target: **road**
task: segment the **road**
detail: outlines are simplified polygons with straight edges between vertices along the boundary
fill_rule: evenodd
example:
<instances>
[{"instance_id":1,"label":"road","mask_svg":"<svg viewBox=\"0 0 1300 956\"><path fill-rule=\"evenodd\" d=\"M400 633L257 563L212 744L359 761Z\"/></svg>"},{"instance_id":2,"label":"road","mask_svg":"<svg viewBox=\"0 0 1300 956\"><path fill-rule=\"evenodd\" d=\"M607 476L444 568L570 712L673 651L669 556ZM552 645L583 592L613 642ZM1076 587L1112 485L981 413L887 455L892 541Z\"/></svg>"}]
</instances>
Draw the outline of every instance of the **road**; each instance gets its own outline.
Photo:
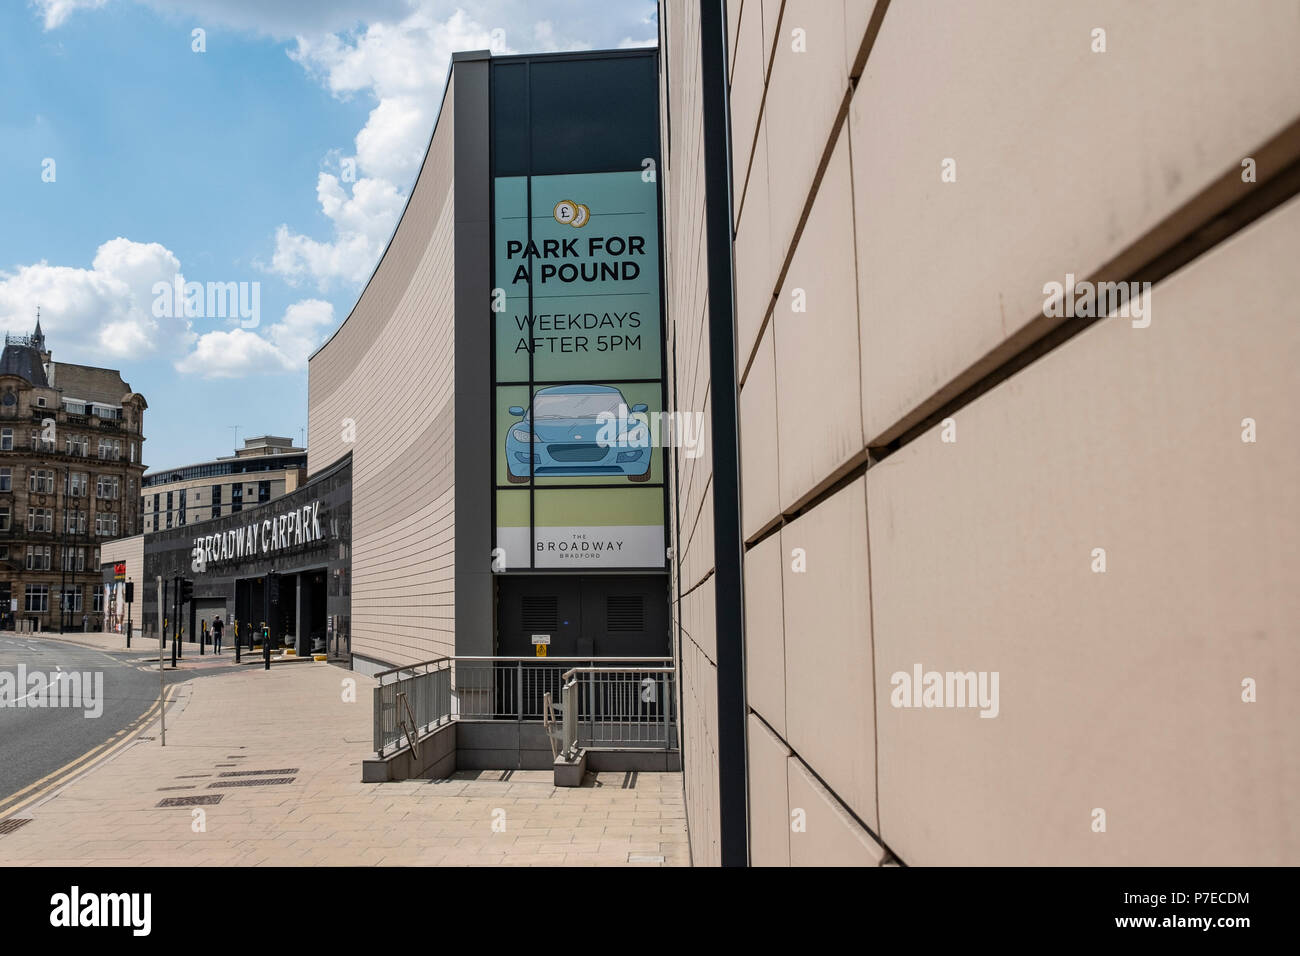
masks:
<instances>
[{"instance_id":1,"label":"road","mask_svg":"<svg viewBox=\"0 0 1300 956\"><path fill-rule=\"evenodd\" d=\"M0 817L15 794L90 752L130 725L158 702L159 680L156 665L150 672L141 671L148 653L130 652L111 654L71 644L22 636L0 636L0 674L12 675L15 682L22 664L30 682L13 692L5 686L6 677L0 676ZM30 676L37 671L56 683L60 695L68 698L75 685L69 675L78 672L87 688L93 688L102 674L102 702L89 695L79 705L33 708ZM16 699L25 697L24 706L15 706ZM168 673L169 682L178 675Z\"/></svg>"}]
</instances>

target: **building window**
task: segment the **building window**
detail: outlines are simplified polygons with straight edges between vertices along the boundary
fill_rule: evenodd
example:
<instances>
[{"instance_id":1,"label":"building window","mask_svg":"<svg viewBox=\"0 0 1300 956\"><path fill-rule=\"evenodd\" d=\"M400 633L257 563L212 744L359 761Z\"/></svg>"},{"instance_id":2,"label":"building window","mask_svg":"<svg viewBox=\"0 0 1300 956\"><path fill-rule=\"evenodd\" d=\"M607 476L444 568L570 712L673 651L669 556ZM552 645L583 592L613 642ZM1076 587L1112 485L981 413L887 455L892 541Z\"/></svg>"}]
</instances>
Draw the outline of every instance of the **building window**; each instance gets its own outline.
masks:
<instances>
[{"instance_id":1,"label":"building window","mask_svg":"<svg viewBox=\"0 0 1300 956\"><path fill-rule=\"evenodd\" d=\"M13 450L13 428L0 429L0 450Z\"/></svg>"},{"instance_id":2,"label":"building window","mask_svg":"<svg viewBox=\"0 0 1300 956\"><path fill-rule=\"evenodd\" d=\"M271 481L260 481L258 484L258 502L261 503L271 500Z\"/></svg>"},{"instance_id":3,"label":"building window","mask_svg":"<svg viewBox=\"0 0 1300 956\"><path fill-rule=\"evenodd\" d=\"M28 545L26 549L26 570L51 570L51 545Z\"/></svg>"},{"instance_id":4,"label":"building window","mask_svg":"<svg viewBox=\"0 0 1300 956\"><path fill-rule=\"evenodd\" d=\"M97 484L96 497L102 499L116 499L119 495L119 477L115 476L101 475L97 477Z\"/></svg>"},{"instance_id":5,"label":"building window","mask_svg":"<svg viewBox=\"0 0 1300 956\"><path fill-rule=\"evenodd\" d=\"M74 472L67 475L65 491L68 495L78 497L86 497L88 490L88 481L89 475L86 473Z\"/></svg>"},{"instance_id":6,"label":"building window","mask_svg":"<svg viewBox=\"0 0 1300 956\"><path fill-rule=\"evenodd\" d=\"M118 532L118 516L114 513L97 513L95 517L95 534L98 536L116 536Z\"/></svg>"},{"instance_id":7,"label":"building window","mask_svg":"<svg viewBox=\"0 0 1300 956\"><path fill-rule=\"evenodd\" d=\"M4 505L0 507L0 531L6 531L10 530L11 524L11 519L10 506Z\"/></svg>"},{"instance_id":8,"label":"building window","mask_svg":"<svg viewBox=\"0 0 1300 956\"><path fill-rule=\"evenodd\" d=\"M62 611L66 612L71 611L79 612L83 609L82 590L79 586L75 588L67 588L63 593Z\"/></svg>"},{"instance_id":9,"label":"building window","mask_svg":"<svg viewBox=\"0 0 1300 956\"><path fill-rule=\"evenodd\" d=\"M85 415L85 403L65 400L63 404L66 411L73 414Z\"/></svg>"},{"instance_id":10,"label":"building window","mask_svg":"<svg viewBox=\"0 0 1300 956\"><path fill-rule=\"evenodd\" d=\"M0 491L12 491L12 468L0 468Z\"/></svg>"},{"instance_id":11,"label":"building window","mask_svg":"<svg viewBox=\"0 0 1300 956\"><path fill-rule=\"evenodd\" d=\"M44 584L27 584L25 588L25 610L29 612L44 612L49 610L49 586Z\"/></svg>"},{"instance_id":12,"label":"building window","mask_svg":"<svg viewBox=\"0 0 1300 956\"><path fill-rule=\"evenodd\" d=\"M85 547L69 548L64 547L62 555L62 565L61 569L64 571L85 571Z\"/></svg>"},{"instance_id":13,"label":"building window","mask_svg":"<svg viewBox=\"0 0 1300 956\"><path fill-rule=\"evenodd\" d=\"M0 544L0 560L9 560L9 544Z\"/></svg>"},{"instance_id":14,"label":"building window","mask_svg":"<svg viewBox=\"0 0 1300 956\"><path fill-rule=\"evenodd\" d=\"M37 403L39 407L46 407L46 399L43 397L37 397Z\"/></svg>"},{"instance_id":15,"label":"building window","mask_svg":"<svg viewBox=\"0 0 1300 956\"><path fill-rule=\"evenodd\" d=\"M82 457L88 457L89 440L87 436L81 435L68 435L65 440L65 449L67 454Z\"/></svg>"},{"instance_id":16,"label":"building window","mask_svg":"<svg viewBox=\"0 0 1300 956\"><path fill-rule=\"evenodd\" d=\"M104 596L102 584L96 584L93 588L93 608L94 612L99 613L103 611L103 598Z\"/></svg>"},{"instance_id":17,"label":"building window","mask_svg":"<svg viewBox=\"0 0 1300 956\"><path fill-rule=\"evenodd\" d=\"M31 442L30 446L32 450L55 451L55 443L53 439L47 440L42 437L42 432L33 429L30 433Z\"/></svg>"},{"instance_id":18,"label":"building window","mask_svg":"<svg viewBox=\"0 0 1300 956\"><path fill-rule=\"evenodd\" d=\"M63 533L68 534L85 534L86 530L87 512L78 510L76 511L65 511Z\"/></svg>"},{"instance_id":19,"label":"building window","mask_svg":"<svg viewBox=\"0 0 1300 956\"><path fill-rule=\"evenodd\" d=\"M53 532L53 514L52 509L36 508L28 510L27 530L35 532Z\"/></svg>"},{"instance_id":20,"label":"building window","mask_svg":"<svg viewBox=\"0 0 1300 956\"><path fill-rule=\"evenodd\" d=\"M53 493L54 489L54 474L52 470L42 469L33 469L29 475L29 491L40 493Z\"/></svg>"}]
</instances>

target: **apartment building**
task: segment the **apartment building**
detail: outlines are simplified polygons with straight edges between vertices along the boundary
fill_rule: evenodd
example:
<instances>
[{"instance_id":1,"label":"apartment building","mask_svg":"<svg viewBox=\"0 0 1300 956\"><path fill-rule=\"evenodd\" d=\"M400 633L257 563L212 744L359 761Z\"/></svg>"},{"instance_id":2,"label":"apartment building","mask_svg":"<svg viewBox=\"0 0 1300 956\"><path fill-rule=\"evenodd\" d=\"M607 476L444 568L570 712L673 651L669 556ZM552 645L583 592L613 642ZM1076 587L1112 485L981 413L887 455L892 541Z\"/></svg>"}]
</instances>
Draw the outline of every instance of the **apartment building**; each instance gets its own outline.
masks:
<instances>
[{"instance_id":1,"label":"apartment building","mask_svg":"<svg viewBox=\"0 0 1300 956\"><path fill-rule=\"evenodd\" d=\"M239 513L245 508L269 502L293 492L304 483L306 474L306 449L297 446L287 437L264 435L246 439L233 455L179 467L154 470L143 478L141 508L144 532L153 533Z\"/></svg>"},{"instance_id":2,"label":"apartment building","mask_svg":"<svg viewBox=\"0 0 1300 956\"><path fill-rule=\"evenodd\" d=\"M102 542L138 532L145 399L126 384L116 370L53 361L38 319L31 335L7 335L0 363L0 610L8 627L20 620L40 629L98 627L103 615L103 597L99 549Z\"/></svg>"}]
</instances>

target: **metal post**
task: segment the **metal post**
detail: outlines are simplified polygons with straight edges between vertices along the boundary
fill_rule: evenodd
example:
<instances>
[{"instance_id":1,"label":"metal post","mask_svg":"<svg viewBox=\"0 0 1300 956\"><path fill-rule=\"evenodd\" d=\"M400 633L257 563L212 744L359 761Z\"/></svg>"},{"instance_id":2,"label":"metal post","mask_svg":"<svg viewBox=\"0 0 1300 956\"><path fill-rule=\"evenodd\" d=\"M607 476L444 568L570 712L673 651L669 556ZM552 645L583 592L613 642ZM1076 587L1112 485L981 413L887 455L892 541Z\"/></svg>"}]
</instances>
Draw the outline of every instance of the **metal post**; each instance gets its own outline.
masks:
<instances>
[{"instance_id":1,"label":"metal post","mask_svg":"<svg viewBox=\"0 0 1300 956\"><path fill-rule=\"evenodd\" d=\"M237 619L233 621L234 640L234 644L236 655L236 662L237 664L241 662L241 648L239 630L239 623Z\"/></svg>"},{"instance_id":2,"label":"metal post","mask_svg":"<svg viewBox=\"0 0 1300 956\"><path fill-rule=\"evenodd\" d=\"M172 584L174 593L172 597L173 602L172 643L172 666L176 668L180 652L179 647L180 643L178 631L179 615L179 599L180 583L178 577L173 576Z\"/></svg>"},{"instance_id":3,"label":"metal post","mask_svg":"<svg viewBox=\"0 0 1300 956\"><path fill-rule=\"evenodd\" d=\"M157 613L159 628L160 649L159 656L160 691L159 702L162 746L165 746L165 698L164 657L163 650L165 639L165 623L163 615L165 597L162 577L158 575L156 579L157 595Z\"/></svg>"},{"instance_id":4,"label":"metal post","mask_svg":"<svg viewBox=\"0 0 1300 956\"><path fill-rule=\"evenodd\" d=\"M205 649L207 640L207 623L205 619L200 622L200 654L202 657L205 653Z\"/></svg>"},{"instance_id":5,"label":"metal post","mask_svg":"<svg viewBox=\"0 0 1300 956\"><path fill-rule=\"evenodd\" d=\"M63 635L66 615L64 606L66 599L66 583L68 556L67 551L67 522L68 510L67 501L70 488L70 466L65 466L65 483L63 515L64 519L60 542L61 548L61 580L59 601L60 605L60 626L59 633Z\"/></svg>"},{"instance_id":6,"label":"metal post","mask_svg":"<svg viewBox=\"0 0 1300 956\"><path fill-rule=\"evenodd\" d=\"M732 229L731 138L727 68L727 20L725 0L707 0L700 5L700 85L703 122L705 237L707 266L710 397L711 401L716 664L718 837L721 866L734 867L749 865L748 779L743 596L743 552L738 423L738 387L736 353Z\"/></svg>"},{"instance_id":7,"label":"metal post","mask_svg":"<svg viewBox=\"0 0 1300 956\"><path fill-rule=\"evenodd\" d=\"M127 602L127 616L126 648L130 650L131 642L132 620L132 602ZM128 583L130 583L130 579L128 577Z\"/></svg>"},{"instance_id":8,"label":"metal post","mask_svg":"<svg viewBox=\"0 0 1300 956\"><path fill-rule=\"evenodd\" d=\"M516 675L516 715L517 723L521 723L523 719L522 713L523 709L523 661L515 661Z\"/></svg>"}]
</instances>

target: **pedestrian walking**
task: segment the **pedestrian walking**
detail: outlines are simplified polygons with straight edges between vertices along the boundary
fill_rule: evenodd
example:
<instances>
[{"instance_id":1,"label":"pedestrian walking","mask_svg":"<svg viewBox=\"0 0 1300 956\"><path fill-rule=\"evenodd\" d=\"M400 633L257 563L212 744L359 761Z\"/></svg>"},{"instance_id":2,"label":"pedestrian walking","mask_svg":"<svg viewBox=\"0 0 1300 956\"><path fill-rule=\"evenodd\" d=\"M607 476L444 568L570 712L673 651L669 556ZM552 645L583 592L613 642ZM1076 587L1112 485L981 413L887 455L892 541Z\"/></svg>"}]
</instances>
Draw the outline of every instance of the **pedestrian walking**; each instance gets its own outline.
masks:
<instances>
[{"instance_id":1,"label":"pedestrian walking","mask_svg":"<svg viewBox=\"0 0 1300 956\"><path fill-rule=\"evenodd\" d=\"M223 627L223 623L220 616L216 616L213 620L212 630L213 634L214 653L220 654L221 650Z\"/></svg>"}]
</instances>

